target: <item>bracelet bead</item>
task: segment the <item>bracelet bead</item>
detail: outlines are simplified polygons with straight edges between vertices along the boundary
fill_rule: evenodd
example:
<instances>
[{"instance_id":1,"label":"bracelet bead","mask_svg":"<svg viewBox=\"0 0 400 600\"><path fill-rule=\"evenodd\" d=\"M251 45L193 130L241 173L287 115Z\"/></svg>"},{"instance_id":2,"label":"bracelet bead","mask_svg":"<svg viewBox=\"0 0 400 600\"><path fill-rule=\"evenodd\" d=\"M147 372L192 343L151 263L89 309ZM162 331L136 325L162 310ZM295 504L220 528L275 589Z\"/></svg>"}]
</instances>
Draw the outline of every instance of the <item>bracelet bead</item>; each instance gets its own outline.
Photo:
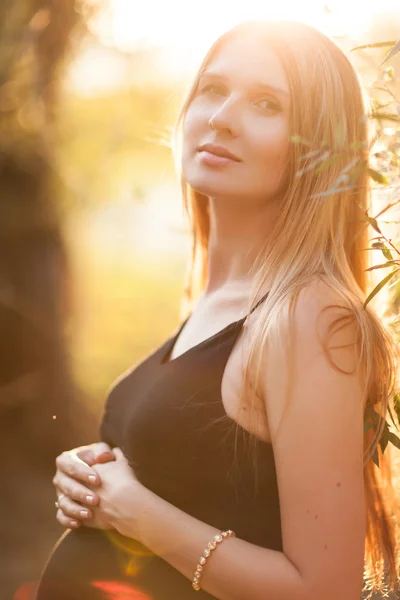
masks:
<instances>
[{"instance_id":1,"label":"bracelet bead","mask_svg":"<svg viewBox=\"0 0 400 600\"><path fill-rule=\"evenodd\" d=\"M205 548L194 573L194 575L192 583L192 587L195 591L199 591L201 589L199 584L203 569L206 563L212 552L216 549L217 545L229 537L234 537L237 535L231 530L227 530L215 535L212 541L208 543L207 547Z\"/></svg>"}]
</instances>

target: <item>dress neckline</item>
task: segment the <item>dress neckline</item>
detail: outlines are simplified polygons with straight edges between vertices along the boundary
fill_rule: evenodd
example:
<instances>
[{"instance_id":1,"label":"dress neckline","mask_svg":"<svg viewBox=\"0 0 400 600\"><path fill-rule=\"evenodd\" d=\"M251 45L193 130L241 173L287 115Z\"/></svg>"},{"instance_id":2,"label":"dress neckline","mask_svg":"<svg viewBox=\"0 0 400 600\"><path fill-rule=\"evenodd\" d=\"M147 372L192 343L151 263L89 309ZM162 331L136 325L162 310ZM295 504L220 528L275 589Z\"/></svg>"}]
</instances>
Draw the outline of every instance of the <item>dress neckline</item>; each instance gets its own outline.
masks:
<instances>
[{"instance_id":1,"label":"dress neckline","mask_svg":"<svg viewBox=\"0 0 400 600\"><path fill-rule=\"evenodd\" d=\"M222 336L226 333L236 329L236 327L241 326L247 317L255 311L262 302L266 299L269 294L269 290L256 304L249 313L240 319L232 322L214 334L185 351L172 360L167 360L170 354L173 349L178 338L192 314L192 313L185 319L178 329L175 335L172 336L167 342L167 346L160 359L160 366L166 367L166 366L182 359L192 352L209 343L218 337Z\"/></svg>"},{"instance_id":2,"label":"dress neckline","mask_svg":"<svg viewBox=\"0 0 400 600\"><path fill-rule=\"evenodd\" d=\"M192 352L209 343L215 339L216 337L224 335L228 331L232 330L242 322L246 317L237 321L232 322L225 327L209 337L195 345L191 347L171 360L167 360L181 332L189 319L191 315L189 315L184 321L178 330L176 334L167 341L167 347L162 356L160 362L160 366L165 366L176 362L185 357Z\"/></svg>"}]
</instances>

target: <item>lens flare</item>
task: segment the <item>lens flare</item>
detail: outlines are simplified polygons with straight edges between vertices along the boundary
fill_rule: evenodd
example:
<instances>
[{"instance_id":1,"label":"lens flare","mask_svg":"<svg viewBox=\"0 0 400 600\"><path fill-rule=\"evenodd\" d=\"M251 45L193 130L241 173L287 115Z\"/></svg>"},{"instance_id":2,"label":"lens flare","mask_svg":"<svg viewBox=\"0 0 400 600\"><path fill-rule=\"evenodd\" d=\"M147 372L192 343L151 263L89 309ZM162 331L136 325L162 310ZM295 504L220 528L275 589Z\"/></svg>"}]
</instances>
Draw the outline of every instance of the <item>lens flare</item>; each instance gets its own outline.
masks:
<instances>
[{"instance_id":1,"label":"lens flare","mask_svg":"<svg viewBox=\"0 0 400 600\"><path fill-rule=\"evenodd\" d=\"M25 583L21 586L18 589L13 596L12 600L33 600L36 591L37 583L39 582L31 581Z\"/></svg>"},{"instance_id":2,"label":"lens flare","mask_svg":"<svg viewBox=\"0 0 400 600\"><path fill-rule=\"evenodd\" d=\"M153 600L150 596L130 585L129 584L111 581L96 581L92 583L93 587L94 587L106 593L108 596L107 600Z\"/></svg>"}]
</instances>

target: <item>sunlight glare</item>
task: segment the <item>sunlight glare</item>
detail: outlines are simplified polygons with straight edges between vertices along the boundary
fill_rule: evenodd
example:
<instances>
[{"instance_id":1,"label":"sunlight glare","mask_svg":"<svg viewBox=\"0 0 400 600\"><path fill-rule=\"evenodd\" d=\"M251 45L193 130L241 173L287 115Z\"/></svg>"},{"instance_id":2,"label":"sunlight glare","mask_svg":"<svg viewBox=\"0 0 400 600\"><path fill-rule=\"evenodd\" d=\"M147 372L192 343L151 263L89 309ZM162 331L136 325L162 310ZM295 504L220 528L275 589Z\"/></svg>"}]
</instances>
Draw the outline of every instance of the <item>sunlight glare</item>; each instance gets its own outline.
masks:
<instances>
[{"instance_id":1,"label":"sunlight glare","mask_svg":"<svg viewBox=\"0 0 400 600\"><path fill-rule=\"evenodd\" d=\"M367 30L373 15L373 6L367 4L362 0L333 0L328 3L329 9L323 0L310 0L306 3L300 3L296 0L284 0L278 3L269 3L252 0L237 4L207 0L196 6L183 0L171 0L167 3L160 3L149 0L139 6L129 0L109 0L109 8L101 17L97 25L99 34L113 40L114 45L124 52L129 52L141 45L150 45L177 48L183 52L181 57L183 62L197 63L216 37L225 30L242 21L256 19L274 19L285 18L306 22L332 35L349 35L356 37ZM380 9L390 4L392 0L384 0L380 4Z\"/></svg>"}]
</instances>

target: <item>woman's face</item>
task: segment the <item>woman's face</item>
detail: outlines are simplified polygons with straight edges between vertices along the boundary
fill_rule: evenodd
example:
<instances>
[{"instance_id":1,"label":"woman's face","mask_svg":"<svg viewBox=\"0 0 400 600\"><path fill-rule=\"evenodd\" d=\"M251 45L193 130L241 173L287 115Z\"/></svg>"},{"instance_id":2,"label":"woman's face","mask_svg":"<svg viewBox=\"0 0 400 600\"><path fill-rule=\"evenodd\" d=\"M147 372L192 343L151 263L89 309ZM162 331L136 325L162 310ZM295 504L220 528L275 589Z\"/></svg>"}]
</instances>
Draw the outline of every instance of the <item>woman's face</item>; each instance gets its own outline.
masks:
<instances>
[{"instance_id":1,"label":"woman's face","mask_svg":"<svg viewBox=\"0 0 400 600\"><path fill-rule=\"evenodd\" d=\"M285 176L285 166L289 150L289 123L290 95L288 81L281 62L258 36L243 36L229 41L220 49L201 75L192 100L187 110L183 125L183 143L182 166L184 178L196 190L210 197L258 203L263 203L279 191ZM216 159L213 152L219 149L211 148L212 154L200 149L205 143L221 146L236 156L238 160Z\"/></svg>"}]
</instances>

